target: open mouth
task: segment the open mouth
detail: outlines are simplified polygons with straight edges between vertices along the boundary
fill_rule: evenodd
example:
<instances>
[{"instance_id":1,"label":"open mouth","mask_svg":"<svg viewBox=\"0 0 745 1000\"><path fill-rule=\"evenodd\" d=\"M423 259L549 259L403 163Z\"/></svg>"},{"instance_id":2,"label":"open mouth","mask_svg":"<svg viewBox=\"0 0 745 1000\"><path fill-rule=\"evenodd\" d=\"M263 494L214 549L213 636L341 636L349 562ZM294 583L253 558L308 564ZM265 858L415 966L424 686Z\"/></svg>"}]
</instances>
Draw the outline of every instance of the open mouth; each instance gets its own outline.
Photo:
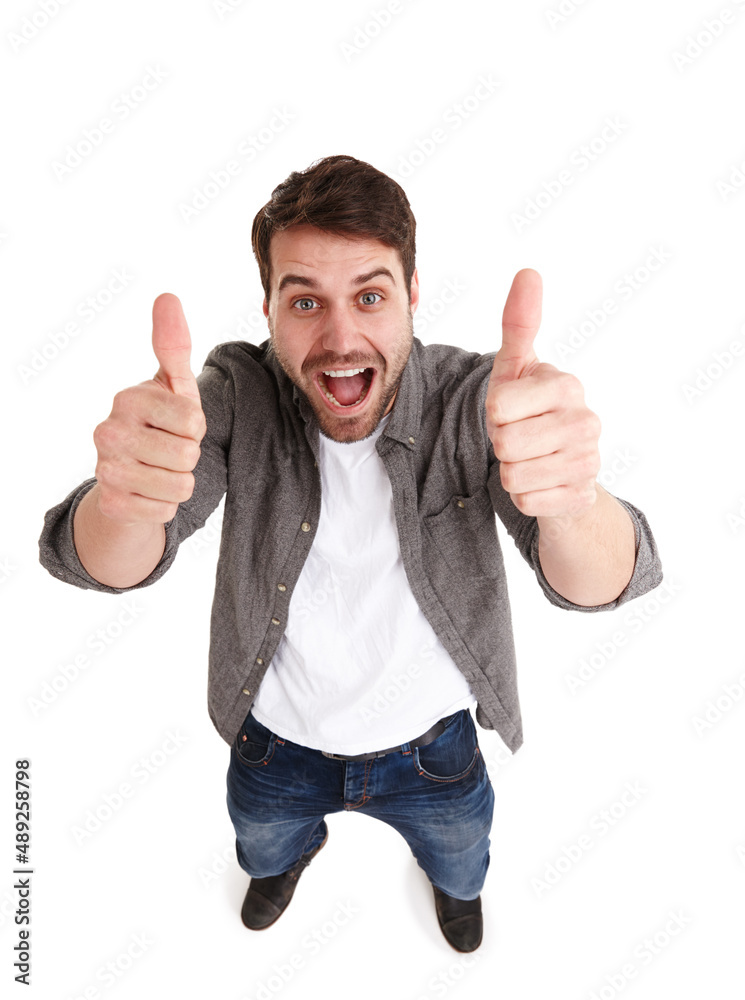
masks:
<instances>
[{"instance_id":1,"label":"open mouth","mask_svg":"<svg viewBox=\"0 0 745 1000\"><path fill-rule=\"evenodd\" d=\"M376 373L375 369L371 367L365 368L353 367L348 369L320 371L316 373L315 381L331 409L336 410L350 410L362 405L368 394Z\"/></svg>"}]
</instances>

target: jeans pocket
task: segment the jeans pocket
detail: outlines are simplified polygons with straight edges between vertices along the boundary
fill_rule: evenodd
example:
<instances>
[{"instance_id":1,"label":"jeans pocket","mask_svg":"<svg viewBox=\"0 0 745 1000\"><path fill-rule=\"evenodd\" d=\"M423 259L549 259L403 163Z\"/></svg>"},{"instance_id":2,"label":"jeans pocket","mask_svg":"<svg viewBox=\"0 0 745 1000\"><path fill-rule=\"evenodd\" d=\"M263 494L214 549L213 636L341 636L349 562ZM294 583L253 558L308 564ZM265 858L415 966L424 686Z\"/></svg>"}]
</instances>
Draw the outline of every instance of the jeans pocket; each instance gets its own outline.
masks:
<instances>
[{"instance_id":1,"label":"jeans pocket","mask_svg":"<svg viewBox=\"0 0 745 1000\"><path fill-rule=\"evenodd\" d=\"M463 709L455 715L443 733L431 743L413 750L413 762L419 774L433 781L444 782L452 782L460 780L470 773L479 758L479 750L476 732L472 717L467 709Z\"/></svg>"},{"instance_id":2,"label":"jeans pocket","mask_svg":"<svg viewBox=\"0 0 745 1000\"><path fill-rule=\"evenodd\" d=\"M246 766L255 767L266 765L273 756L276 743L276 736L262 725L249 713L236 736L235 744L238 760Z\"/></svg>"}]
</instances>

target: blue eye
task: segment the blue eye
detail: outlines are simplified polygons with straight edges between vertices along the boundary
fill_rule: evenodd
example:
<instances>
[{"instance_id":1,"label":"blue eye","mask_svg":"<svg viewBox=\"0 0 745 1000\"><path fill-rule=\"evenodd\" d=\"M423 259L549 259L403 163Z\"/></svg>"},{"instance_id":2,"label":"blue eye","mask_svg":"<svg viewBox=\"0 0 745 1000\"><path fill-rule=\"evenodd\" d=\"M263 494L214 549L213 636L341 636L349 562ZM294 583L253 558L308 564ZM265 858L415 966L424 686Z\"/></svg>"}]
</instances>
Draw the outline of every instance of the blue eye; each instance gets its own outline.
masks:
<instances>
[{"instance_id":1,"label":"blue eye","mask_svg":"<svg viewBox=\"0 0 745 1000\"><path fill-rule=\"evenodd\" d=\"M363 301L371 297L375 297L379 300L383 297L378 293L373 292L363 293L361 299L365 305L372 305L376 302Z\"/></svg>"}]
</instances>

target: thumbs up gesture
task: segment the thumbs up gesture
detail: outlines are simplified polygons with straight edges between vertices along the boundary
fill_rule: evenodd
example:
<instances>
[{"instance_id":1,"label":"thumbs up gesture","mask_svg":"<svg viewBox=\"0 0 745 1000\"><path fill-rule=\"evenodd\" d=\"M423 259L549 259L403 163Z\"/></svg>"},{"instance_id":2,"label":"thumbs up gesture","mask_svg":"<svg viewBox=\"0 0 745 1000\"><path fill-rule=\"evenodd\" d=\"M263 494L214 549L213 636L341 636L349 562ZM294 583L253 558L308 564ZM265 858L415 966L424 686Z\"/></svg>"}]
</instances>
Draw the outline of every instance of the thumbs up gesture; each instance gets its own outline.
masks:
<instances>
[{"instance_id":1,"label":"thumbs up gesture","mask_svg":"<svg viewBox=\"0 0 745 1000\"><path fill-rule=\"evenodd\" d=\"M200 443L207 429L197 384L190 366L191 339L179 298L165 292L154 301L152 344L159 367L154 378L120 392L115 396L111 415L93 431L98 458L95 472L99 488L98 507L102 514L121 524L164 523L174 517L179 503L191 498L194 487L193 471L200 457Z\"/></svg>"},{"instance_id":2,"label":"thumbs up gesture","mask_svg":"<svg viewBox=\"0 0 745 1000\"><path fill-rule=\"evenodd\" d=\"M490 376L485 406L487 432L500 464L501 483L518 509L528 516L576 519L588 511L596 500L595 480L601 464L598 443L601 429L598 417L585 405L583 387L576 377L538 360L533 345L541 321L542 283L540 275L532 269L522 269L514 278L503 312L501 347L496 355Z\"/></svg>"}]
</instances>

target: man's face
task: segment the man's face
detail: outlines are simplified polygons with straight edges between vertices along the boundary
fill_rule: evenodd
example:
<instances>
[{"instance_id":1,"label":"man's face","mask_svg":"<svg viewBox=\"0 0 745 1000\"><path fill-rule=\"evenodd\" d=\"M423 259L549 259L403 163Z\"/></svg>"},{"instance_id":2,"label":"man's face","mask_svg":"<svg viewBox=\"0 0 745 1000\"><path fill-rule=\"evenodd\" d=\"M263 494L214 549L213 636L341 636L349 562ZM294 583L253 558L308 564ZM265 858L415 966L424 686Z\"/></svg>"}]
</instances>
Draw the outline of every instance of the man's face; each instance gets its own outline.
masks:
<instances>
[{"instance_id":1,"label":"man's face","mask_svg":"<svg viewBox=\"0 0 745 1000\"><path fill-rule=\"evenodd\" d=\"M413 342L413 314L419 299L418 278L415 271L411 283L411 304L397 251L374 239L350 239L326 233L304 224L273 235L270 246L271 268L270 305L264 298L264 314L268 317L271 340L279 365L307 397L326 436L341 442L358 441L370 435L391 407Z\"/></svg>"}]
</instances>

